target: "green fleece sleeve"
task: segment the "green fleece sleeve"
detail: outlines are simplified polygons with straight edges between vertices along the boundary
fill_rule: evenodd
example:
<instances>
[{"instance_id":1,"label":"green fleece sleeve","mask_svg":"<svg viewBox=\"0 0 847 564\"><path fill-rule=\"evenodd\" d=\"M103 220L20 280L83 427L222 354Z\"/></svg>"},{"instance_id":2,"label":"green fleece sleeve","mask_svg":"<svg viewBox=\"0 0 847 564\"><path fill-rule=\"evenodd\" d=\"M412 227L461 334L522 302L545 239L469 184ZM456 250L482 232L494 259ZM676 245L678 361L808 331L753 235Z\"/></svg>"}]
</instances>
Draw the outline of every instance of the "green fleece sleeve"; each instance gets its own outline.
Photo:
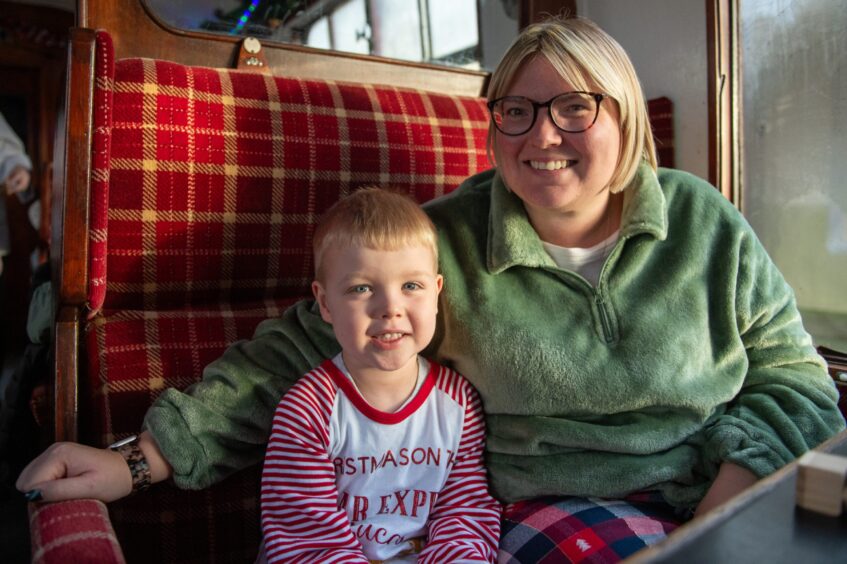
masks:
<instances>
[{"instance_id":1,"label":"green fleece sleeve","mask_svg":"<svg viewBox=\"0 0 847 564\"><path fill-rule=\"evenodd\" d=\"M817 355L810 337L803 327L792 291L748 225L740 237L738 253L738 273L735 300L739 334L747 356L748 366L746 377L737 395L727 406L725 413L707 430L705 452L708 461L714 464L715 471L722 462L727 461L748 469L760 477L768 475L809 449L816 446L845 427L844 420L837 407L838 394L821 357Z\"/></svg>"},{"instance_id":2,"label":"green fleece sleeve","mask_svg":"<svg viewBox=\"0 0 847 564\"><path fill-rule=\"evenodd\" d=\"M335 356L340 349L329 325L323 322L313 301L304 300L287 309L281 318L268 320L259 325L252 339L235 343L226 350L223 356L206 367L201 381L182 391L169 389L162 393L146 414L144 424L173 468L176 486L187 489L202 489L243 468L260 461L269 435L273 413L281 397L301 375L319 364L323 359Z\"/></svg>"}]
</instances>

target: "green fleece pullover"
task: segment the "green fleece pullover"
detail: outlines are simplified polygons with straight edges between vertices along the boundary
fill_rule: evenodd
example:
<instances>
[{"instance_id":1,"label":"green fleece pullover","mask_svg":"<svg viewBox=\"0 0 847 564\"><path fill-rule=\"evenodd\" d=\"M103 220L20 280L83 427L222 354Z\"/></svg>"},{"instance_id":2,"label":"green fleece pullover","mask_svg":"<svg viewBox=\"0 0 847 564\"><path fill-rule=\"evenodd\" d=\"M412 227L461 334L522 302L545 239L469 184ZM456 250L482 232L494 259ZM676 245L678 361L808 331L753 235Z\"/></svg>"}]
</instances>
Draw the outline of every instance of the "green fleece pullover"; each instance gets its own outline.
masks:
<instances>
[{"instance_id":1,"label":"green fleece pullover","mask_svg":"<svg viewBox=\"0 0 847 564\"><path fill-rule=\"evenodd\" d=\"M579 275L558 268L545 251L518 198L508 191L495 170L473 176L454 192L425 206L439 229L441 270L445 278L437 335L428 354L462 372L480 391L487 417L487 460L493 492L505 502L545 495L584 495L616 497L644 489L660 490L674 506L693 506L701 499L724 460L765 476L843 428L835 388L801 323L792 292L741 215L709 184L683 172L641 166L633 183L626 190L620 237L604 266L596 289ZM304 372L338 352L337 343L310 300L288 309L282 318L261 323L253 339L236 344L205 370L204 380L184 393L168 389L148 412L145 422L174 468L174 479L180 487L201 488L248 464L260 460L278 398Z\"/></svg>"}]
</instances>

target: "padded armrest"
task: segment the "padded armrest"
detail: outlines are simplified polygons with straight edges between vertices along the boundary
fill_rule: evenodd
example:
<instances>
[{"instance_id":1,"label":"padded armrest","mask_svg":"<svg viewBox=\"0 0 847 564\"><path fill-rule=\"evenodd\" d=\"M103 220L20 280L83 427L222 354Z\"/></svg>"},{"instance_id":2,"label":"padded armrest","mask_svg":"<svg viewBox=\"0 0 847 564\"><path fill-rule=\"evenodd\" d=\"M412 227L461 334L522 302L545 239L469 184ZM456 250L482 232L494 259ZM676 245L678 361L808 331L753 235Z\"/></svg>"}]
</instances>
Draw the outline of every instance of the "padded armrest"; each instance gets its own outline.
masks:
<instances>
[{"instance_id":1,"label":"padded armrest","mask_svg":"<svg viewBox=\"0 0 847 564\"><path fill-rule=\"evenodd\" d=\"M29 503L29 510L32 550L32 560L34 564L49 563L66 564L72 562L124 563L125 559L111 524L105 504L96 500L87 499L52 503Z\"/></svg>"}]
</instances>

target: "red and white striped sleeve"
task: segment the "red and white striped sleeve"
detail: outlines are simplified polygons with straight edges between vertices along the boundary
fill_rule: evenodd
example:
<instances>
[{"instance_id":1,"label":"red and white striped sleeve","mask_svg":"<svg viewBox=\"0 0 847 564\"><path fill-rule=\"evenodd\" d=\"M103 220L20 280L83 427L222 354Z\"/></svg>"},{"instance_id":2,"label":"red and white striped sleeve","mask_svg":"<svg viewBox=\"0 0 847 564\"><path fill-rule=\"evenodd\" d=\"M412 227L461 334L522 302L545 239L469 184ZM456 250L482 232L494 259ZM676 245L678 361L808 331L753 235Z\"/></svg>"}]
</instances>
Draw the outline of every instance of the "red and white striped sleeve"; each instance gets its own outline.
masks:
<instances>
[{"instance_id":1,"label":"red and white striped sleeve","mask_svg":"<svg viewBox=\"0 0 847 564\"><path fill-rule=\"evenodd\" d=\"M500 530L501 505L489 494L483 458L485 428L480 399L477 393L467 381L452 370L440 366L438 380L436 385L465 407L462 435L456 459L444 487L440 493L428 523L428 540L419 557L419 563L475 563L496 561Z\"/></svg>"},{"instance_id":2,"label":"red and white striped sleeve","mask_svg":"<svg viewBox=\"0 0 847 564\"><path fill-rule=\"evenodd\" d=\"M333 466L328 454L329 440L329 420L337 389L319 368L305 375L280 401L274 416L269 444L266 452L261 484L261 520L263 535L263 552L269 562L306 563L367 562L360 543L353 533L345 511L337 507L338 495Z\"/></svg>"}]
</instances>

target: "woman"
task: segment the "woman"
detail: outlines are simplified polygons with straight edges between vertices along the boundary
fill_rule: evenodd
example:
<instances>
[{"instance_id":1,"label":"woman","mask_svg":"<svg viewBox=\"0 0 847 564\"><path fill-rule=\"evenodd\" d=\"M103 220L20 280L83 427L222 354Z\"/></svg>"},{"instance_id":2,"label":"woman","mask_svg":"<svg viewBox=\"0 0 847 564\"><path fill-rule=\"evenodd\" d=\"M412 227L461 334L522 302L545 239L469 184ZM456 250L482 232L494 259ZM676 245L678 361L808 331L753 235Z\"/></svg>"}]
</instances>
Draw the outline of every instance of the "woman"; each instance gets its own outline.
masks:
<instances>
[{"instance_id":1,"label":"woman","mask_svg":"<svg viewBox=\"0 0 847 564\"><path fill-rule=\"evenodd\" d=\"M429 355L460 370L480 391L488 417L487 461L493 492L507 504L500 560L529 563L556 552L614 560L660 539L691 511L704 512L843 428L833 385L802 326L792 293L741 216L707 183L678 171L658 171L643 97L630 61L617 43L588 20L572 19L530 26L518 38L493 75L488 93L492 119L490 143L498 168L469 178L457 191L426 206L440 232L441 269L445 277L439 331ZM204 381L184 393L168 389L148 412L139 445L151 468L135 486L171 477L182 487L201 488L260 458L275 404L294 379L339 349L312 302L300 302L279 319L263 323L252 340L234 345L205 371ZM52 448L21 475L19 489L39 488L47 500L93 494L109 501L134 489L122 458L108 451L63 444ZM70 479L43 482L67 474Z\"/></svg>"}]
</instances>

